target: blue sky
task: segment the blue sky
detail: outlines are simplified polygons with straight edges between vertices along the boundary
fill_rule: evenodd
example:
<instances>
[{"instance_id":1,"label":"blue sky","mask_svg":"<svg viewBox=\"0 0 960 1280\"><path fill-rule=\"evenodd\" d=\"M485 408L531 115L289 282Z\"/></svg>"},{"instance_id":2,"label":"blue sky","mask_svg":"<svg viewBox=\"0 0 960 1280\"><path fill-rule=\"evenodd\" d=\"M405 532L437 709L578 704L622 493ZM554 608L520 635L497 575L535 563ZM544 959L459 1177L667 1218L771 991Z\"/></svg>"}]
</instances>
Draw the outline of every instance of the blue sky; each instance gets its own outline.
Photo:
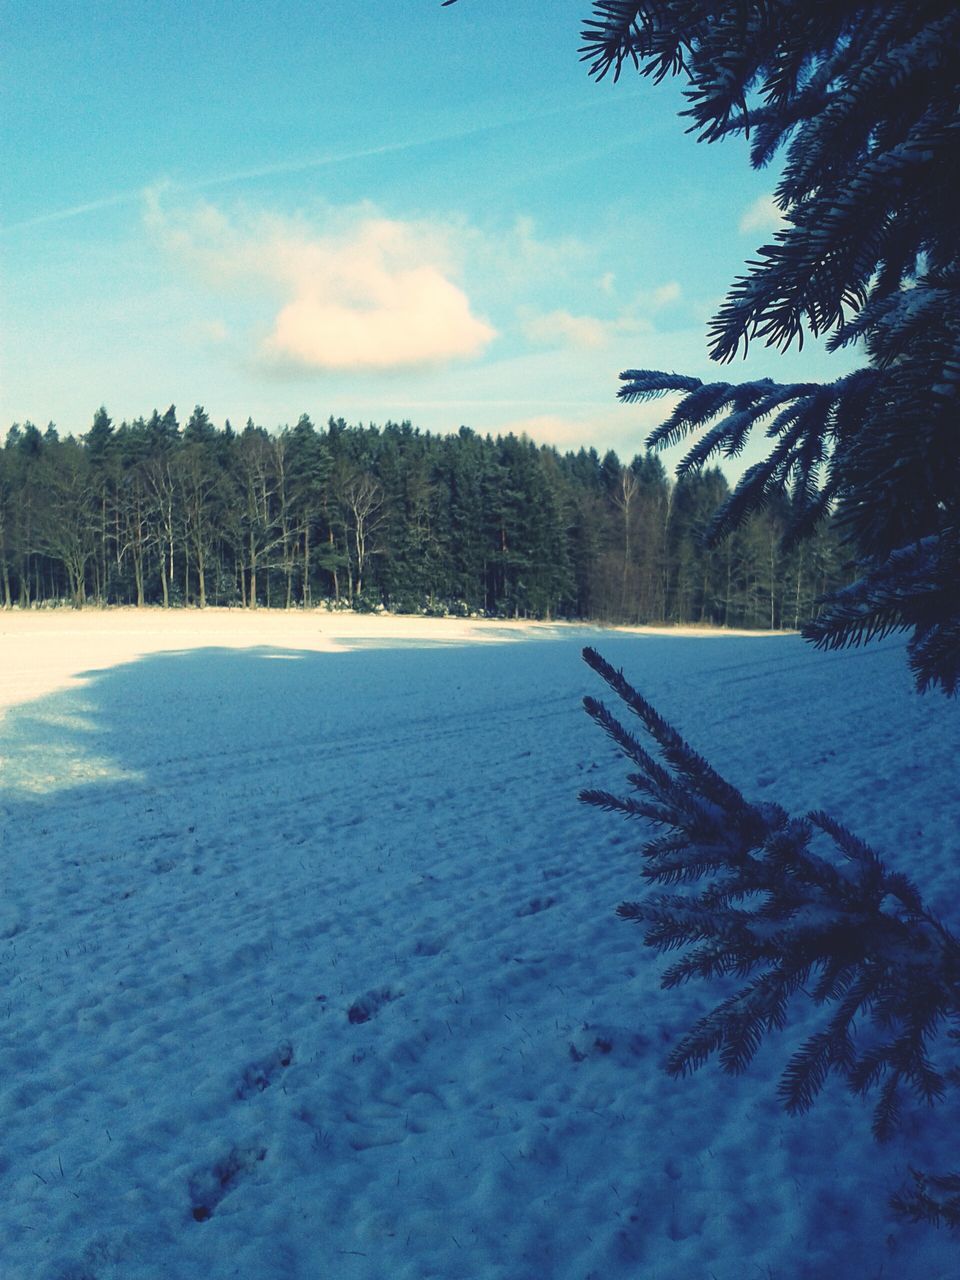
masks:
<instances>
[{"instance_id":1,"label":"blue sky","mask_svg":"<svg viewBox=\"0 0 960 1280\"><path fill-rule=\"evenodd\" d=\"M83 433L102 402L117 421L176 403L182 421L201 402L216 423L254 421L272 429L308 414L363 422L407 419L430 431L522 431L561 448L612 447L629 459L664 412L662 404L623 407L614 400L621 368L661 367L704 376L835 376L834 363L816 351L787 359L761 351L723 370L706 361L705 324L735 274L776 225L769 199L776 173L750 171L743 144L699 145L682 131L679 85L652 85L627 71L619 83L591 81L576 54L589 0L520 5L506 0L425 0L153 3L52 0L8 9L4 45L0 193L2 300L0 430L25 419Z\"/></svg>"}]
</instances>

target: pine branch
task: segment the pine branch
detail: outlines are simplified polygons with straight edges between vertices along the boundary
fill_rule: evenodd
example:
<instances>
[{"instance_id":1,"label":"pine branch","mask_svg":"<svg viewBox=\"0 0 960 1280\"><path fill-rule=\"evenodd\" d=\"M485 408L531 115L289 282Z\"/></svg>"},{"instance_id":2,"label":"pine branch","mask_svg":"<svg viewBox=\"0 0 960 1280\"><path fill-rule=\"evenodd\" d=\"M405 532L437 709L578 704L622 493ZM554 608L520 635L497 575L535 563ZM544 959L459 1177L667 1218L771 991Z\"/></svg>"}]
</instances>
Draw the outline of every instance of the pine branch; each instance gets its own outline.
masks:
<instances>
[{"instance_id":1,"label":"pine branch","mask_svg":"<svg viewBox=\"0 0 960 1280\"><path fill-rule=\"evenodd\" d=\"M926 1221L936 1226L944 1224L952 1228L960 1228L960 1174L935 1175L927 1174L911 1169L913 1184L912 1190L900 1192L892 1198L892 1205L897 1213L915 1222Z\"/></svg>"},{"instance_id":2,"label":"pine branch","mask_svg":"<svg viewBox=\"0 0 960 1280\"><path fill-rule=\"evenodd\" d=\"M826 598L819 616L804 627L803 634L819 648L836 649L857 645L897 630L913 630L913 636L908 647L908 656L921 690L938 683L949 695L960 689L960 531L948 529L938 536L931 536L893 552L878 564L865 563L863 576L852 585Z\"/></svg>"},{"instance_id":3,"label":"pine branch","mask_svg":"<svg viewBox=\"0 0 960 1280\"><path fill-rule=\"evenodd\" d=\"M617 914L644 927L644 943L659 952L683 952L661 977L663 987L733 975L746 983L695 1024L672 1049L666 1066L673 1075L688 1074L716 1055L724 1071L745 1071L767 1034L785 1027L791 1004L802 997L825 1012L824 1023L788 1061L778 1091L788 1112L807 1111L832 1073L863 1097L879 1089L872 1128L879 1140L888 1137L897 1123L904 1089L929 1106L943 1099L949 1075L932 1064L929 1047L943 1048L938 1032L945 1021L960 1019L960 946L943 924L926 909L915 887L903 876L889 872L876 852L853 832L820 811L793 820L777 805L754 805L718 773L595 650L585 649L583 657L638 719L653 742L649 751L601 704L589 699L588 711L640 770L629 778L644 800L619 800L606 791L582 792L583 801L656 825L659 832L643 846L644 880L681 890L621 904Z\"/></svg>"}]
</instances>

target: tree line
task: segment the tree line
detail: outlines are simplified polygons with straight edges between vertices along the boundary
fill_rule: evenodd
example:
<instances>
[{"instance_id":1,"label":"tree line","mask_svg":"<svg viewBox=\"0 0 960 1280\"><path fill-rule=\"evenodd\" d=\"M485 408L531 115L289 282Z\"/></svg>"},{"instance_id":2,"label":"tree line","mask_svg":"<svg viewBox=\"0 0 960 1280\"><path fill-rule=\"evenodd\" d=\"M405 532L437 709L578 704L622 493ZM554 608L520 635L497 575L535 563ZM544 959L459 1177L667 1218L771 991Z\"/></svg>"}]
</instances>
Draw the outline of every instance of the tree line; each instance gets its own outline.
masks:
<instances>
[{"instance_id":1,"label":"tree line","mask_svg":"<svg viewBox=\"0 0 960 1280\"><path fill-rule=\"evenodd\" d=\"M640 453L628 464L590 448L565 453L512 434L490 438L462 426L456 436L424 433L407 422L352 426L333 417L320 429L307 416L273 434L249 420L242 430L216 428L200 405L182 427L174 407L116 426L102 406L85 434L61 437L52 423L43 433L31 423L11 426L0 454L0 599L5 607L51 604L214 605L308 607L323 602L360 609L596 620L613 623L696 623L764 629L796 626L816 613L816 600L844 580L839 538L830 525L793 551L784 550L781 537L792 519L786 495L756 514L718 549L707 550L701 537L730 489L720 469L707 468L671 481L656 456Z\"/></svg>"}]
</instances>

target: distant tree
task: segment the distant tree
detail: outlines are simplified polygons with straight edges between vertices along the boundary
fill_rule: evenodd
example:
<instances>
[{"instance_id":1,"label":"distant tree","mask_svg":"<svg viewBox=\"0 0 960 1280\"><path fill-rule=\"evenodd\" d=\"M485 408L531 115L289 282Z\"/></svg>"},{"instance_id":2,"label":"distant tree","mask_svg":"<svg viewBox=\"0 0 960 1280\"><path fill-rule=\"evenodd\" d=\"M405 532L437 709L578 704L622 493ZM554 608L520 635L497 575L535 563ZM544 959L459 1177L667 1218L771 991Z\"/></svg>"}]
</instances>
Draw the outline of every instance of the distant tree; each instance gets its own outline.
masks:
<instances>
[{"instance_id":1,"label":"distant tree","mask_svg":"<svg viewBox=\"0 0 960 1280\"><path fill-rule=\"evenodd\" d=\"M453 600L465 603L470 609L486 609L486 588L490 548L486 535L484 474L489 464L490 449L485 441L467 427L461 426L458 435L441 445L438 467L446 495L446 527L439 533L445 542L448 562L449 590Z\"/></svg>"},{"instance_id":2,"label":"distant tree","mask_svg":"<svg viewBox=\"0 0 960 1280\"><path fill-rule=\"evenodd\" d=\"M114 436L113 423L105 407L101 405L94 415L92 425L83 437L91 461L95 463L101 462L106 456L111 446Z\"/></svg>"},{"instance_id":3,"label":"distant tree","mask_svg":"<svg viewBox=\"0 0 960 1280\"><path fill-rule=\"evenodd\" d=\"M207 422L198 422L195 414L183 432L183 440L173 459L171 470L182 532L185 588L184 601L188 598L191 565L196 583L196 603L203 609L207 603L207 585L223 488L222 476L216 455L217 436L214 428Z\"/></svg>"},{"instance_id":4,"label":"distant tree","mask_svg":"<svg viewBox=\"0 0 960 1280\"><path fill-rule=\"evenodd\" d=\"M156 545L157 528L154 522L152 498L145 474L147 425L142 417L131 424L123 423L116 433L116 448L119 466L117 485L117 535L116 554L119 573L128 563L133 569L133 597L138 608L147 603L147 577L149 569L149 558Z\"/></svg>"},{"instance_id":5,"label":"distant tree","mask_svg":"<svg viewBox=\"0 0 960 1280\"><path fill-rule=\"evenodd\" d=\"M704 550L689 532L706 525L713 470L671 487L656 456L638 454L627 467L612 450L601 460L594 449L568 455L513 435L492 440L463 427L456 436L430 436L407 422L350 426L338 419L319 432L308 416L274 434L250 423L240 436L227 424L220 432L199 404L181 431L173 408L115 426L103 406L80 441L27 423L11 427L2 453L0 598L23 605L71 596L81 602L150 604L311 602L322 597L364 608L379 602L398 610L479 610L495 615L598 618L610 622L658 621L682 616L766 627L790 594L795 612L813 596L813 582L835 578L828 537L807 559L770 554L770 533L784 522L772 509L749 519L737 539L752 555ZM80 580L72 583L61 535L60 489L71 448L84 476L84 521L94 549L83 557Z\"/></svg>"},{"instance_id":6,"label":"distant tree","mask_svg":"<svg viewBox=\"0 0 960 1280\"><path fill-rule=\"evenodd\" d=\"M269 558L283 539L277 519L277 502L278 480L275 450L266 429L254 425L249 418L237 444L237 478L240 500L240 526L242 538L238 545L238 552L241 558L241 574L246 569L247 581L246 602L249 608L256 609L260 601L260 589L265 575L269 589Z\"/></svg>"},{"instance_id":7,"label":"distant tree","mask_svg":"<svg viewBox=\"0 0 960 1280\"><path fill-rule=\"evenodd\" d=\"M98 603L106 603L112 559L111 544L116 542L117 476L115 464L116 456L113 423L105 407L101 405L94 415L91 427L82 438L90 464L94 503L97 511L96 550L93 563L95 567L95 595Z\"/></svg>"},{"instance_id":8,"label":"distant tree","mask_svg":"<svg viewBox=\"0 0 960 1280\"><path fill-rule=\"evenodd\" d=\"M370 557L378 551L377 536L385 521L384 498L382 487L371 470L367 470L348 460L344 460L334 475L335 495L340 507L342 523L347 535L347 553L348 597L352 602L363 597Z\"/></svg>"},{"instance_id":9,"label":"distant tree","mask_svg":"<svg viewBox=\"0 0 960 1280\"><path fill-rule=\"evenodd\" d=\"M2 593L2 607L9 609L13 602L11 587L11 558L12 554L13 470L11 455L5 450L0 450L0 593Z\"/></svg>"},{"instance_id":10,"label":"distant tree","mask_svg":"<svg viewBox=\"0 0 960 1280\"><path fill-rule=\"evenodd\" d=\"M704 471L681 476L674 487L668 513L666 533L670 566L667 616L678 623L717 624L727 621L724 615L725 577L721 558L712 554L704 544L704 535L713 514L730 490L726 480L719 468L709 468Z\"/></svg>"},{"instance_id":11,"label":"distant tree","mask_svg":"<svg viewBox=\"0 0 960 1280\"><path fill-rule=\"evenodd\" d=\"M96 554L97 514L96 494L89 457L78 441L70 438L54 445L45 445L42 478L46 494L36 522L37 547L63 567L67 575L71 600L75 607L81 608L87 599L86 569Z\"/></svg>"},{"instance_id":12,"label":"distant tree","mask_svg":"<svg viewBox=\"0 0 960 1280\"><path fill-rule=\"evenodd\" d=\"M188 421L181 434L181 442L187 444L212 444L216 441L218 433L202 405L196 405Z\"/></svg>"},{"instance_id":13,"label":"distant tree","mask_svg":"<svg viewBox=\"0 0 960 1280\"><path fill-rule=\"evenodd\" d=\"M312 575L317 544L323 545L323 513L328 503L328 486L332 462L329 449L308 415L303 414L289 434L288 451L292 479L290 489L291 515L297 530L302 566L302 604L308 608L312 601Z\"/></svg>"},{"instance_id":14,"label":"distant tree","mask_svg":"<svg viewBox=\"0 0 960 1280\"><path fill-rule=\"evenodd\" d=\"M41 474L43 463L43 438L33 423L27 421L22 424L14 424L8 432L5 449L9 464L7 469L11 493L9 509L9 537L15 570L17 604L22 607L29 605L32 599L41 599L40 572L40 550L37 533L44 506Z\"/></svg>"}]
</instances>

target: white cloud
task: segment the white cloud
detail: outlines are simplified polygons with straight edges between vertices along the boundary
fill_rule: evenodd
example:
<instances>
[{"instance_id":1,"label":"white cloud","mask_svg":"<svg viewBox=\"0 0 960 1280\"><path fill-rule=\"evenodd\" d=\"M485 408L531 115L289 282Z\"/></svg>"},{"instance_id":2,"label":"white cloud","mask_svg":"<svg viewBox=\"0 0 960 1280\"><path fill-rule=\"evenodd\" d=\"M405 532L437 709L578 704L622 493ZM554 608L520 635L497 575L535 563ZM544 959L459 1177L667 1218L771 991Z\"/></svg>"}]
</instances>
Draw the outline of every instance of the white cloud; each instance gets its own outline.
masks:
<instances>
[{"instance_id":1,"label":"white cloud","mask_svg":"<svg viewBox=\"0 0 960 1280\"><path fill-rule=\"evenodd\" d=\"M548 313L527 315L522 321L523 332L529 340L539 345L552 346L569 346L581 349L593 349L605 346L611 325L595 317L574 315L564 310L556 310Z\"/></svg>"},{"instance_id":2,"label":"white cloud","mask_svg":"<svg viewBox=\"0 0 960 1280\"><path fill-rule=\"evenodd\" d=\"M564 236L551 239L544 238L539 234L535 220L529 216L517 216L510 231L496 242L501 252L506 253L511 264L522 271L524 277L543 276L554 278L559 274L566 276L573 267L589 259L591 252L588 244L574 236Z\"/></svg>"},{"instance_id":3,"label":"white cloud","mask_svg":"<svg viewBox=\"0 0 960 1280\"><path fill-rule=\"evenodd\" d=\"M681 287L677 281L669 281L653 290L650 302L653 308L658 310L679 300L682 293Z\"/></svg>"},{"instance_id":4,"label":"white cloud","mask_svg":"<svg viewBox=\"0 0 960 1280\"><path fill-rule=\"evenodd\" d=\"M668 416L673 402L668 399L660 402L629 406L616 405L579 413L547 413L504 419L493 428L494 434L526 436L538 444L553 446L563 452L594 447L601 455L612 447L625 462L644 450L645 437Z\"/></svg>"},{"instance_id":5,"label":"white cloud","mask_svg":"<svg viewBox=\"0 0 960 1280\"><path fill-rule=\"evenodd\" d=\"M497 428L499 434L512 434L516 436L527 436L538 444L552 445L563 451L580 449L590 437L590 425L583 420L550 414L543 414L506 421Z\"/></svg>"},{"instance_id":6,"label":"white cloud","mask_svg":"<svg viewBox=\"0 0 960 1280\"><path fill-rule=\"evenodd\" d=\"M562 309L543 313L521 308L520 319L522 332L529 341L541 347L581 350L596 350L608 346L617 339L632 338L652 333L655 328L648 314L659 309L681 296L679 286L670 284L638 299L637 305L609 318L574 314Z\"/></svg>"},{"instance_id":7,"label":"white cloud","mask_svg":"<svg viewBox=\"0 0 960 1280\"><path fill-rule=\"evenodd\" d=\"M327 212L321 230L301 219L245 213L229 216L208 202L170 212L162 206L160 191L147 193L145 221L163 248L220 290L244 289L273 314L258 345L258 356L268 364L318 370L384 370L441 364L479 354L496 335L492 326L473 314L468 297L453 278L455 250L450 229L385 218L370 206Z\"/></svg>"},{"instance_id":8,"label":"white cloud","mask_svg":"<svg viewBox=\"0 0 960 1280\"><path fill-rule=\"evenodd\" d=\"M197 336L201 340L214 345L224 344L230 337L229 330L226 324L221 320L215 319L203 322L197 326Z\"/></svg>"},{"instance_id":9,"label":"white cloud","mask_svg":"<svg viewBox=\"0 0 960 1280\"><path fill-rule=\"evenodd\" d=\"M744 234L756 231L766 231L775 230L783 224L783 216L772 197L768 196L761 196L754 201L744 210L739 222L739 231Z\"/></svg>"}]
</instances>

